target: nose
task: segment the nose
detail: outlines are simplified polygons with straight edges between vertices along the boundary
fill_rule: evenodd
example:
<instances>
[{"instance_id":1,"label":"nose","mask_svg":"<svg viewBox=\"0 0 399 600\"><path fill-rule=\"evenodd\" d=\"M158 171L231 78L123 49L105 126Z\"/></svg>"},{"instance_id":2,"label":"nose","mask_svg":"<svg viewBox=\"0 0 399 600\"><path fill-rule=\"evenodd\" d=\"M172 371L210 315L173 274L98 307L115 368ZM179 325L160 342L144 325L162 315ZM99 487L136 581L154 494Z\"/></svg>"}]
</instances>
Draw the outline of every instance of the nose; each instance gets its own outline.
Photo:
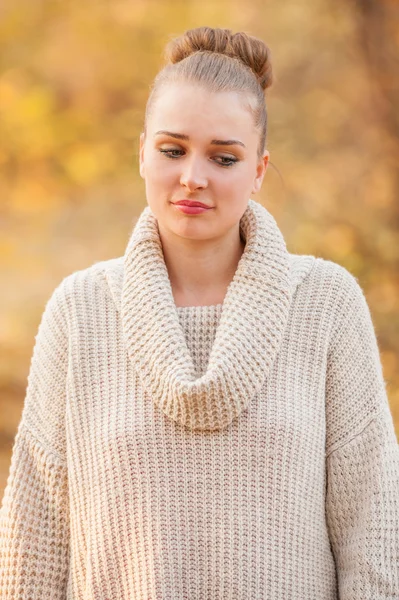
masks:
<instances>
[{"instance_id":1,"label":"nose","mask_svg":"<svg viewBox=\"0 0 399 600\"><path fill-rule=\"evenodd\" d=\"M199 159L192 158L191 160L186 160L183 168L182 169L180 180L181 185L192 191L199 189L207 187L207 179L204 166Z\"/></svg>"}]
</instances>

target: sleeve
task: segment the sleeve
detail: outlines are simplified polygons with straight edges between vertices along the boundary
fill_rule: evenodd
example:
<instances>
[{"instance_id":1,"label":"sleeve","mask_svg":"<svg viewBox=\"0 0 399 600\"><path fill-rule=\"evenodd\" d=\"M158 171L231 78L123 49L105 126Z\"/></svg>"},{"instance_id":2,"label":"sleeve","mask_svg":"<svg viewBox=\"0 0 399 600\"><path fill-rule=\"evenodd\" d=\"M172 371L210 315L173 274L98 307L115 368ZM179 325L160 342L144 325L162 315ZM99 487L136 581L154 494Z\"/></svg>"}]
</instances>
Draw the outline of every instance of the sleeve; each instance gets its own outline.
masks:
<instances>
[{"instance_id":1,"label":"sleeve","mask_svg":"<svg viewBox=\"0 0 399 600\"><path fill-rule=\"evenodd\" d=\"M355 277L345 270L340 284L341 294L335 329L328 355L326 389L326 519L332 550L336 565L340 600L388 600L399 599L399 449L387 396L377 340L369 309L364 294Z\"/></svg>"},{"instance_id":2,"label":"sleeve","mask_svg":"<svg viewBox=\"0 0 399 600\"><path fill-rule=\"evenodd\" d=\"M10 469L0 510L0 597L4 600L26 600L35 598L57 600L66 599L69 556L68 484L65 445L65 412L66 382L68 366L68 337L64 280L56 289L47 303L35 339L22 415L14 441Z\"/></svg>"}]
</instances>

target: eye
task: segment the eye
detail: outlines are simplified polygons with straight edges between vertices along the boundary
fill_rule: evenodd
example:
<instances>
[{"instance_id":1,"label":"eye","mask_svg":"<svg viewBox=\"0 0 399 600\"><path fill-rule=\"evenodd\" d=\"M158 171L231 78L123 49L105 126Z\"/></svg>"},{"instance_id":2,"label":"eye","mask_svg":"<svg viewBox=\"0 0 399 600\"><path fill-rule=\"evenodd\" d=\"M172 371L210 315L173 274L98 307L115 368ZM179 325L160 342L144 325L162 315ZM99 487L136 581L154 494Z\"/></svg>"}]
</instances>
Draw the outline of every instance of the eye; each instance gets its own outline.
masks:
<instances>
[{"instance_id":1,"label":"eye","mask_svg":"<svg viewBox=\"0 0 399 600\"><path fill-rule=\"evenodd\" d=\"M163 155L164 154L170 158L177 158L177 156L173 156L169 153L178 152L182 152L181 150L173 149L160 149L160 151Z\"/></svg>"},{"instance_id":2,"label":"eye","mask_svg":"<svg viewBox=\"0 0 399 600\"><path fill-rule=\"evenodd\" d=\"M230 167L234 165L235 163L239 162L238 159L228 156L219 156L214 158L218 158L224 161L228 161L227 163L223 162L216 163L223 167ZM172 153L183 153L183 151L182 150L174 149L160 149L159 152L163 154L169 158L174 159L179 158L180 155L176 156L177 155L172 155Z\"/></svg>"},{"instance_id":3,"label":"eye","mask_svg":"<svg viewBox=\"0 0 399 600\"><path fill-rule=\"evenodd\" d=\"M229 164L223 163L218 163L221 164L223 166L231 166L239 161L237 159L230 157L225 156L221 156L217 158L220 158L229 162Z\"/></svg>"}]
</instances>

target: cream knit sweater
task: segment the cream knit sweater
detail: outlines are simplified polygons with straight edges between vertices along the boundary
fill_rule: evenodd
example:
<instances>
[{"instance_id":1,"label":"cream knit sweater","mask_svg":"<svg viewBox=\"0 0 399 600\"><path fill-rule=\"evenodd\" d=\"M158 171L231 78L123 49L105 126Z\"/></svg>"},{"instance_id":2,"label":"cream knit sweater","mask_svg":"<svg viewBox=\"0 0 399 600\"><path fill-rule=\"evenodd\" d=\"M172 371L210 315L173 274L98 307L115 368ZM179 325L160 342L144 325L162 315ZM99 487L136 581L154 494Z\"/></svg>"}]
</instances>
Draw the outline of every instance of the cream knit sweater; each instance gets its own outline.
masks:
<instances>
[{"instance_id":1,"label":"cream knit sweater","mask_svg":"<svg viewBox=\"0 0 399 600\"><path fill-rule=\"evenodd\" d=\"M9 476L0 512L0 582L1 600L399 600L399 450L387 396L375 332L364 294L355 277L339 264L312 256L290 254L273 216L258 203L251 199L239 225L247 244L222 305L175 307L155 217L147 206L135 225L124 256L101 262L69 275L58 285L45 307L35 343L22 418L15 439Z\"/></svg>"}]
</instances>

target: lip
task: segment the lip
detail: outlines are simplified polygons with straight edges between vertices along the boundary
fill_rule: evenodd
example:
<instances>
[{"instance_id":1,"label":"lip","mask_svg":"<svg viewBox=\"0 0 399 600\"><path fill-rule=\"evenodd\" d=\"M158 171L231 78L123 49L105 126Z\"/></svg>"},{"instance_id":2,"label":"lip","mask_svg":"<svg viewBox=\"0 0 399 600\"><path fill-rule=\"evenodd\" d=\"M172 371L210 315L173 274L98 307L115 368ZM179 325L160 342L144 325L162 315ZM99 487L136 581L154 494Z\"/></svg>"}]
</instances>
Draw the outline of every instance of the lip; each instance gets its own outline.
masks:
<instances>
[{"instance_id":1,"label":"lip","mask_svg":"<svg viewBox=\"0 0 399 600\"><path fill-rule=\"evenodd\" d=\"M213 208L205 204L198 201L193 201L185 199L184 199L173 203L173 204L181 206L181 205L185 206L194 207L198 207L208 209Z\"/></svg>"},{"instance_id":2,"label":"lip","mask_svg":"<svg viewBox=\"0 0 399 600\"><path fill-rule=\"evenodd\" d=\"M211 206L210 208L206 208L202 206L190 206L183 204L174 204L172 205L176 208L175 209L188 215L195 215L203 213L208 212L211 210Z\"/></svg>"},{"instance_id":3,"label":"lip","mask_svg":"<svg viewBox=\"0 0 399 600\"><path fill-rule=\"evenodd\" d=\"M172 203L176 209L185 214L192 215L200 214L208 211L212 209L213 207L208 206L203 203L197 201L193 201L185 199Z\"/></svg>"}]
</instances>

